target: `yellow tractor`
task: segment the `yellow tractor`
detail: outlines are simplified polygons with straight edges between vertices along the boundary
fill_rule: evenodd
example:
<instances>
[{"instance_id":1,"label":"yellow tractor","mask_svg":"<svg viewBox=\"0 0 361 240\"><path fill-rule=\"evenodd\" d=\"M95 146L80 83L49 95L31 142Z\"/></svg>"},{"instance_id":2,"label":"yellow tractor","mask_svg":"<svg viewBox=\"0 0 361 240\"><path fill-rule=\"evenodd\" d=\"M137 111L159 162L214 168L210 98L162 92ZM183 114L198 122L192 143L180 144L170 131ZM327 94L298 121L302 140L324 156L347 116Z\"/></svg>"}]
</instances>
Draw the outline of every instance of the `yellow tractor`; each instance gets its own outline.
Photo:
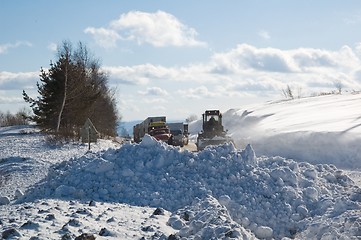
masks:
<instances>
[{"instance_id":1,"label":"yellow tractor","mask_svg":"<svg viewBox=\"0 0 361 240\"><path fill-rule=\"evenodd\" d=\"M227 136L227 134L222 124L222 115L219 110L206 110L204 114L202 114L202 129L203 129L198 135L197 139L197 143L196 143L198 151L203 150L206 146L213 145L220 145L226 143L233 142L231 138L232 137Z\"/></svg>"}]
</instances>

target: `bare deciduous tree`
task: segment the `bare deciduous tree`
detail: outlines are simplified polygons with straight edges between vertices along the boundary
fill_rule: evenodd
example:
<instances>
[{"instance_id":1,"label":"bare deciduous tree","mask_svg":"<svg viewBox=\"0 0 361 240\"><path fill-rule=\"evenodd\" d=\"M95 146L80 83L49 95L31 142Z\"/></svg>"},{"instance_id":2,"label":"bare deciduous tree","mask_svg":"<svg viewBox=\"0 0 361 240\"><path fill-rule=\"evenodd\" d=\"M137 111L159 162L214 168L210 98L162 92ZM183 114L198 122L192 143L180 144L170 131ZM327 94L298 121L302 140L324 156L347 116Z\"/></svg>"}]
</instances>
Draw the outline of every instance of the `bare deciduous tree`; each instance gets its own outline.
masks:
<instances>
[{"instance_id":1,"label":"bare deciduous tree","mask_svg":"<svg viewBox=\"0 0 361 240\"><path fill-rule=\"evenodd\" d=\"M8 111L7 113L0 112L0 126L8 126L23 125L27 125L29 124L29 120L26 118L30 115L29 111L28 111L24 108L25 109L20 109L17 113L13 114Z\"/></svg>"},{"instance_id":2,"label":"bare deciduous tree","mask_svg":"<svg viewBox=\"0 0 361 240\"><path fill-rule=\"evenodd\" d=\"M282 92L285 98L291 99L295 99L294 98L293 92L290 86L288 84L286 88L287 89L282 89Z\"/></svg>"},{"instance_id":3,"label":"bare deciduous tree","mask_svg":"<svg viewBox=\"0 0 361 240\"><path fill-rule=\"evenodd\" d=\"M341 81L342 80L335 80L334 83L334 87L335 85L337 92L338 90L338 94L341 94L342 92L343 85Z\"/></svg>"},{"instance_id":4,"label":"bare deciduous tree","mask_svg":"<svg viewBox=\"0 0 361 240\"><path fill-rule=\"evenodd\" d=\"M194 121L198 119L197 115L193 114L190 115L190 116L186 118L186 122L188 123Z\"/></svg>"}]
</instances>

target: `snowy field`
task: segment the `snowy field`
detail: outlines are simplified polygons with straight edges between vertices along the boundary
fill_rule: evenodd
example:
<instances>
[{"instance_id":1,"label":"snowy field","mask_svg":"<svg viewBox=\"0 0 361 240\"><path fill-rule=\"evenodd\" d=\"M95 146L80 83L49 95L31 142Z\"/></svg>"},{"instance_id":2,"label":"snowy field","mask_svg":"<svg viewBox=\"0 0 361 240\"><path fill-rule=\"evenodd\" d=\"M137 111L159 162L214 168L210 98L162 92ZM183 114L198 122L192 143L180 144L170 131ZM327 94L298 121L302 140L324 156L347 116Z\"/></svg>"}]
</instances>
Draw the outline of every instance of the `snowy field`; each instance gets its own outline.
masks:
<instances>
[{"instance_id":1,"label":"snowy field","mask_svg":"<svg viewBox=\"0 0 361 240\"><path fill-rule=\"evenodd\" d=\"M101 140L87 152L87 145L76 143L52 145L34 127L14 127L0 128L0 233L3 239L82 239L93 236L97 239L361 239L361 95L348 94L317 97L267 103L230 110L224 113L224 124L236 144L208 148L201 152L180 151L178 147L169 146L147 137L139 144L120 144L107 140ZM200 129L200 121L190 124L191 133L196 134Z\"/></svg>"}]
</instances>

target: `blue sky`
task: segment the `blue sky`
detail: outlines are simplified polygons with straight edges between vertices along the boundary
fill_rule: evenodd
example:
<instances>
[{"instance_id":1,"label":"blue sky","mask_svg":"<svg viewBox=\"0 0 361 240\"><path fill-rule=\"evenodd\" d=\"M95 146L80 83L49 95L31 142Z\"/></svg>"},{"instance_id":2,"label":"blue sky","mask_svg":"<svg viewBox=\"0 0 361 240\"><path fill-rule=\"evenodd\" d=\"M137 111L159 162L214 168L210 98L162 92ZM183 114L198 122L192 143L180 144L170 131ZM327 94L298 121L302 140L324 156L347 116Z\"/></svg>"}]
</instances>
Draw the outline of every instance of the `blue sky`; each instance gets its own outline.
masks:
<instances>
[{"instance_id":1,"label":"blue sky","mask_svg":"<svg viewBox=\"0 0 361 240\"><path fill-rule=\"evenodd\" d=\"M335 90L336 83L341 83L344 90L361 90L361 2L354 0L345 1L325 0L288 1L284 0L244 1L240 0L218 1L213 0L189 1L103 1L81 0L47 1L43 0L29 1L0 1L0 111L14 112L27 105L23 102L21 94L24 88L31 96L36 96L36 84L41 66L47 69L51 60L56 60L56 46L66 39L74 43L83 42L100 62L104 71L108 73L110 86L116 89L119 111L125 121L144 118L148 116L165 115L170 119L184 119L193 114L200 116L205 109L219 109L223 111L258 102L283 98L282 91L289 84L297 95L305 96Z\"/></svg>"}]
</instances>

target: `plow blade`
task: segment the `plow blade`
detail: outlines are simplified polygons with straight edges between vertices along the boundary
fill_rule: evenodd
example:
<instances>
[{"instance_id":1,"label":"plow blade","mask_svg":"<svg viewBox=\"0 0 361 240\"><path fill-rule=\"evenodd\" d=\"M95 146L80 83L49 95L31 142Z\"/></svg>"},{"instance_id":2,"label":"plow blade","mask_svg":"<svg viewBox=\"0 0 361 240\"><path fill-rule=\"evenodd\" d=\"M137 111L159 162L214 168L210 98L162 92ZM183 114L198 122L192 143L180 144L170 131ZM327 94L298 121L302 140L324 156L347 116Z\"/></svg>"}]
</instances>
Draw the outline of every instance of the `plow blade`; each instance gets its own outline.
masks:
<instances>
[{"instance_id":1,"label":"plow blade","mask_svg":"<svg viewBox=\"0 0 361 240\"><path fill-rule=\"evenodd\" d=\"M204 149L208 146L217 145L221 145L227 143L233 143L233 142L232 138L228 137L222 137L216 136L212 138L198 138L197 141L197 147L198 151L200 151Z\"/></svg>"}]
</instances>

